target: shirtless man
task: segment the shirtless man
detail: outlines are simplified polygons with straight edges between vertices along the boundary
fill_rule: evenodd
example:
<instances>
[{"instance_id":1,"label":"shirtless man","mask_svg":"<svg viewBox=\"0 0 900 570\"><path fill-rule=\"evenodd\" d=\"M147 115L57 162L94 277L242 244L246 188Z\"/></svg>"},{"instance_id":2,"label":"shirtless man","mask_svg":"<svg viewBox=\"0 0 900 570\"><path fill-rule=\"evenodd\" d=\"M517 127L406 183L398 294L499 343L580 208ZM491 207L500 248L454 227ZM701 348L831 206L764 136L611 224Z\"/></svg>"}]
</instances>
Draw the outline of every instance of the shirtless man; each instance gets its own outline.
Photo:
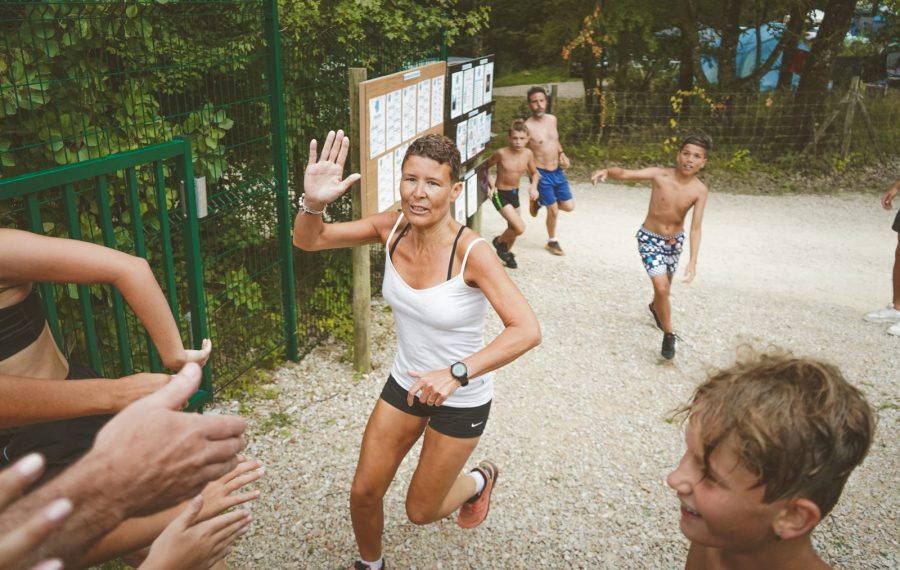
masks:
<instances>
[{"instance_id":1,"label":"shirtless man","mask_svg":"<svg viewBox=\"0 0 900 570\"><path fill-rule=\"evenodd\" d=\"M570 212L574 210L575 204L563 169L570 167L570 163L560 144L556 117L545 112L547 105L547 93L542 87L535 86L528 90L528 101L532 116L525 121L530 137L528 145L534 155L537 168L541 178L538 185L539 199L530 201L530 215L535 217L541 204L547 208L546 224L548 235L548 241L545 248L553 254L560 256L565 255L556 238L557 217L560 210Z\"/></svg>"},{"instance_id":2,"label":"shirtless man","mask_svg":"<svg viewBox=\"0 0 900 570\"><path fill-rule=\"evenodd\" d=\"M609 179L620 180L652 180L652 190L648 212L645 220L636 235L639 252L654 289L654 298L648 307L660 329L664 332L661 353L664 358L671 359L675 356L675 337L671 322L670 289L684 242L684 222L689 209L694 208L690 232L690 258L685 274L685 282L691 282L696 275L696 265L701 237L701 225L708 194L707 186L695 177L705 165L712 140L703 135L690 135L682 141L675 168L650 167L639 170L626 170L619 168L600 169L593 172L591 178L592 184Z\"/></svg>"},{"instance_id":3,"label":"shirtless man","mask_svg":"<svg viewBox=\"0 0 900 570\"><path fill-rule=\"evenodd\" d=\"M500 235L494 238L492 242L501 260L510 268L519 267L511 250L516 238L524 232L525 226L519 212L520 204L518 188L522 175L527 172L531 178L529 193L530 201L538 198L537 186L540 176L537 172L533 152L526 147L528 140L528 130L523 119L515 120L509 130L509 146L498 149L487 159L487 169L497 166L497 176L492 181L489 175L489 195L493 204L508 224L507 229Z\"/></svg>"}]
</instances>

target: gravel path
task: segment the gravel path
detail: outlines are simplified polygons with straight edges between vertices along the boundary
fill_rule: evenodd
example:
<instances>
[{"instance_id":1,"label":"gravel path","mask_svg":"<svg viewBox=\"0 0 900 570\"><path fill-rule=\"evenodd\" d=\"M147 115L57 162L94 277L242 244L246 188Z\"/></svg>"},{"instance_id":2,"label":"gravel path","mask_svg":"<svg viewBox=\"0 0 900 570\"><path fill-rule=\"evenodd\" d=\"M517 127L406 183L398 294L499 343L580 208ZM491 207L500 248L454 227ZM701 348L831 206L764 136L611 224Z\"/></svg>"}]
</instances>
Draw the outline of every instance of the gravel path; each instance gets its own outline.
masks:
<instances>
[{"instance_id":1,"label":"gravel path","mask_svg":"<svg viewBox=\"0 0 900 570\"><path fill-rule=\"evenodd\" d=\"M853 475L836 510L816 529L815 541L824 558L838 569L900 568L900 460L897 455L900 438L900 339L885 335L883 326L864 323L860 316L887 301L894 236L875 196L775 197L713 194L708 205L697 278L692 285L676 284L673 296L675 326L684 338L672 363L658 357L660 337L646 309L650 288L635 250L633 235L644 216L649 191L642 187L574 185L578 206L574 213L560 215L559 238L568 255L557 259L543 250L543 214L530 224L515 248L521 269L509 271L532 304L542 324L544 344L499 372L491 420L473 459L493 458L503 471L487 522L475 531L460 531L450 519L417 528L405 519L404 494L419 454L416 447L404 463L386 498L385 554L391 568L683 568L687 546L678 529L678 504L663 479L684 451L681 429L666 421L668 411L687 398L708 367L730 363L738 343L773 344L834 361L865 393L880 415L876 441L869 458ZM348 495L363 427L388 371L394 352L391 314L377 301L374 305L374 372L356 377L343 357L344 347L331 344L319 348L300 364L280 369L258 397L242 405L252 409L248 452L268 465L263 497L255 507L254 530L229 559L230 568L344 568L356 555L348 510ZM484 236L493 237L504 225L494 210L487 210L483 220ZM219 410L237 412L238 402L221 402ZM496 335L500 324L492 314L487 334Z\"/></svg>"}]
</instances>

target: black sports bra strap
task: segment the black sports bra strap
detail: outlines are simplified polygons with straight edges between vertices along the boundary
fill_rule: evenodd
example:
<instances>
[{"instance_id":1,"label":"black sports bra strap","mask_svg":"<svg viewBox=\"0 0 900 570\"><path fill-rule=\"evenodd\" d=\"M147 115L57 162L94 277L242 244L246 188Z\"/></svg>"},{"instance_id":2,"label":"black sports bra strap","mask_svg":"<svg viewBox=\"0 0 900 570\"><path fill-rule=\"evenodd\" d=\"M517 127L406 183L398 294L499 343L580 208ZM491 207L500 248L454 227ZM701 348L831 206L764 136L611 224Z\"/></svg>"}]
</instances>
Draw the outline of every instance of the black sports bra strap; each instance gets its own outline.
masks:
<instances>
[{"instance_id":1,"label":"black sports bra strap","mask_svg":"<svg viewBox=\"0 0 900 570\"><path fill-rule=\"evenodd\" d=\"M451 253L450 259L447 276L447 280L451 279L453 264L455 258L455 254L459 240L466 226L461 226L461 227L455 239Z\"/></svg>"},{"instance_id":2,"label":"black sports bra strap","mask_svg":"<svg viewBox=\"0 0 900 570\"><path fill-rule=\"evenodd\" d=\"M392 259L393 254L398 244L400 239L406 235L410 227L410 223L407 223L398 235L391 246L389 252L389 257Z\"/></svg>"}]
</instances>

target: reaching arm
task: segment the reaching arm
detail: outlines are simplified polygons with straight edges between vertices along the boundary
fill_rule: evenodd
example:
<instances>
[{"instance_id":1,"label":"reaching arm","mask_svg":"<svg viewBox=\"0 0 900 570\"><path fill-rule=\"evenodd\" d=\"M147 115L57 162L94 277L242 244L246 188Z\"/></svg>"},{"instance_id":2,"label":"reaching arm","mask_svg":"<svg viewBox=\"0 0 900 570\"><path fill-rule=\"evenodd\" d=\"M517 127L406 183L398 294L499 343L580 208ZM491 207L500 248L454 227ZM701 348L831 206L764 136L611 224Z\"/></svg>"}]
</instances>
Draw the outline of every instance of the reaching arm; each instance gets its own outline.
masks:
<instances>
[{"instance_id":1,"label":"reaching arm","mask_svg":"<svg viewBox=\"0 0 900 570\"><path fill-rule=\"evenodd\" d=\"M882 196L881 201L882 207L887 210L892 210L892 202L894 198L900 190L900 179Z\"/></svg>"},{"instance_id":2,"label":"reaching arm","mask_svg":"<svg viewBox=\"0 0 900 570\"><path fill-rule=\"evenodd\" d=\"M104 379L89 379L70 382L0 375L0 428L13 427L90 415L117 413L131 403L154 392L166 384L171 377L166 374L138 373L115 381Z\"/></svg>"},{"instance_id":3,"label":"reaching arm","mask_svg":"<svg viewBox=\"0 0 900 570\"><path fill-rule=\"evenodd\" d=\"M225 474L237 464L237 454L243 447L244 420L236 417L190 414L179 411L199 386L201 375L200 367L189 362L167 386L133 404L114 417L98 434L93 447L87 455L50 482L19 500L0 515L0 537L18 528L38 511L57 499L70 499L73 509L60 531L52 535L39 547L32 549L16 568L30 568L36 561L56 557L71 566L89 546L118 525L124 518L157 512L197 494L207 482Z\"/></svg>"},{"instance_id":4,"label":"reaching arm","mask_svg":"<svg viewBox=\"0 0 900 570\"><path fill-rule=\"evenodd\" d=\"M360 178L360 174L353 174L342 180L344 166L349 150L349 139L340 131L330 131L323 146L321 158L317 159L317 140L311 140L309 150L309 159L304 178L304 193L302 207L295 220L293 231L293 244L300 249L312 251L362 245L380 242L380 229L385 223L389 227L396 219L396 214L392 212L385 212L349 222L325 224L321 214L311 213L306 211L323 212L327 205L335 201L342 195Z\"/></svg>"},{"instance_id":5,"label":"reaching arm","mask_svg":"<svg viewBox=\"0 0 900 570\"><path fill-rule=\"evenodd\" d=\"M496 189L496 176L492 176L491 169L499 163L500 159L500 155L499 151L495 151L487 160L485 166L487 170L488 190L488 197L492 197Z\"/></svg>"},{"instance_id":6,"label":"reaching arm","mask_svg":"<svg viewBox=\"0 0 900 570\"><path fill-rule=\"evenodd\" d=\"M537 188L540 179L540 175L537 169L533 152L528 148L529 158L527 168L529 173L530 179L529 195L531 200L537 200L539 196Z\"/></svg>"},{"instance_id":7,"label":"reaching arm","mask_svg":"<svg viewBox=\"0 0 900 570\"><path fill-rule=\"evenodd\" d=\"M696 275L696 270L697 258L700 246L702 220L708 195L705 185L694 206L690 234L690 259L686 269L684 282L688 283L692 281Z\"/></svg>"},{"instance_id":8,"label":"reaching arm","mask_svg":"<svg viewBox=\"0 0 900 570\"><path fill-rule=\"evenodd\" d=\"M594 171L591 176L591 181L593 185L599 181L604 182L608 179L617 180L652 180L665 173L665 169L657 167L652 167L636 170L628 170L616 167L611 168L599 169Z\"/></svg>"},{"instance_id":9,"label":"reaching arm","mask_svg":"<svg viewBox=\"0 0 900 570\"><path fill-rule=\"evenodd\" d=\"M49 237L18 230L0 229L0 281L9 284L19 284L38 281L62 283L107 284L115 286L143 324L153 341L165 366L172 369L179 369L188 361L204 364L209 354L209 346L199 351L185 351L180 335L168 304L146 260L109 248L84 241Z\"/></svg>"}]
</instances>

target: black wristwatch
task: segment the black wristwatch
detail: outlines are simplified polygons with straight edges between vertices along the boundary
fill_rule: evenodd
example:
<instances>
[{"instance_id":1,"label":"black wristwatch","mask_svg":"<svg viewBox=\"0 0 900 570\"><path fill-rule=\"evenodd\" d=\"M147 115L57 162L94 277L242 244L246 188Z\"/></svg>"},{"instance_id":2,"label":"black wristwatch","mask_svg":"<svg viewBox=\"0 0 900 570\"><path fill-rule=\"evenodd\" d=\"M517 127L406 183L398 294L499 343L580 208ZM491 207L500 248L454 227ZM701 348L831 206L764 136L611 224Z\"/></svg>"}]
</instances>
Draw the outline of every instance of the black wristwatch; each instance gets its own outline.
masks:
<instances>
[{"instance_id":1,"label":"black wristwatch","mask_svg":"<svg viewBox=\"0 0 900 570\"><path fill-rule=\"evenodd\" d=\"M467 366L463 362L459 361L454 363L450 366L450 370L451 376L459 382L461 387L467 386L469 382L468 377L468 373Z\"/></svg>"}]
</instances>

